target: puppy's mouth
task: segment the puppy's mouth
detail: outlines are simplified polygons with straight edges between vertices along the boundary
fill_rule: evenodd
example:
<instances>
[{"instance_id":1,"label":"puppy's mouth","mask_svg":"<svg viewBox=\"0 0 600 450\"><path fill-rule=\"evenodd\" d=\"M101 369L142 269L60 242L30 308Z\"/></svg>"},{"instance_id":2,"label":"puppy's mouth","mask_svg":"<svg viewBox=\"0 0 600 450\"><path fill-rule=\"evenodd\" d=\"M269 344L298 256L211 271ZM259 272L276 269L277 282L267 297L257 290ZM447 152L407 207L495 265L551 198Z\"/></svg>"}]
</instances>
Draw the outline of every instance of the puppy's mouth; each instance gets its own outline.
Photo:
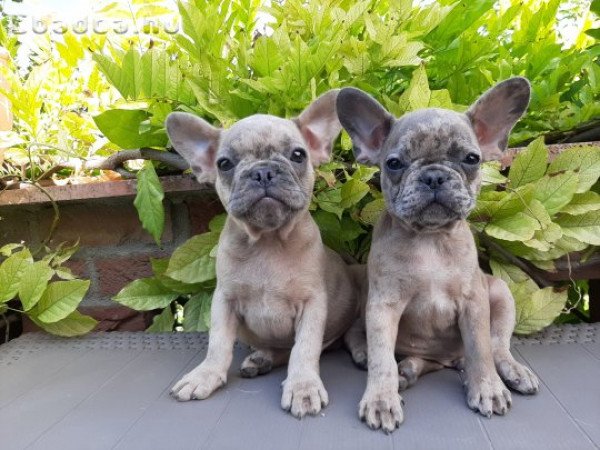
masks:
<instances>
[{"instance_id":1,"label":"puppy's mouth","mask_svg":"<svg viewBox=\"0 0 600 450\"><path fill-rule=\"evenodd\" d=\"M464 202L462 198L454 192L450 190L440 190L436 191L430 190L417 190L402 198L396 203L397 207L398 216L405 221L419 229L435 229L445 226L451 222L462 219L467 216L463 210Z\"/></svg>"},{"instance_id":2,"label":"puppy's mouth","mask_svg":"<svg viewBox=\"0 0 600 450\"><path fill-rule=\"evenodd\" d=\"M289 203L285 196L276 189L267 188L263 190L258 190L254 195L254 199L250 203L249 208L260 205L261 206L285 206L291 209L294 209Z\"/></svg>"}]
</instances>

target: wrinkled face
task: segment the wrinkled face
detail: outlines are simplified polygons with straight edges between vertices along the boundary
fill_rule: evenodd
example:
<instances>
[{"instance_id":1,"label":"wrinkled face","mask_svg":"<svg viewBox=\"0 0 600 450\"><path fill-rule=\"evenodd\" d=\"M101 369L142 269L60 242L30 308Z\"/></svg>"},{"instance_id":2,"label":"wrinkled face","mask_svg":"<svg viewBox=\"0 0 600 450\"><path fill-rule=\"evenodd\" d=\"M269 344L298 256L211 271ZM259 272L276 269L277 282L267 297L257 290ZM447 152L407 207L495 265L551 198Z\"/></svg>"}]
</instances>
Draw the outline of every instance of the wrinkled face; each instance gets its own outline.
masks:
<instances>
[{"instance_id":1,"label":"wrinkled face","mask_svg":"<svg viewBox=\"0 0 600 450\"><path fill-rule=\"evenodd\" d=\"M506 149L510 131L528 107L531 88L526 78L514 77L497 83L476 100L463 115L450 110L430 108L410 113L397 120L371 96L356 88L343 88L336 98L336 110L341 123L352 139L355 154L359 162L378 165L381 169L382 188L388 211L417 230L435 230L465 219L475 204L480 182L480 161L498 160Z\"/></svg>"},{"instance_id":2,"label":"wrinkled face","mask_svg":"<svg viewBox=\"0 0 600 450\"><path fill-rule=\"evenodd\" d=\"M217 179L216 186L220 198L228 212L238 219L255 228L270 230L278 229L287 223L296 215L308 207L314 182L314 177L307 145L296 124L292 121L264 115L255 115L239 121L230 128L222 133L216 156Z\"/></svg>"},{"instance_id":3,"label":"wrinkled face","mask_svg":"<svg viewBox=\"0 0 600 450\"><path fill-rule=\"evenodd\" d=\"M476 137L466 116L449 110L429 109L411 113L398 120L392 125L389 136L382 149L380 162L382 190L390 212L413 227L419 229L436 229L466 218L474 206L480 182L480 168L481 154Z\"/></svg>"}]
</instances>

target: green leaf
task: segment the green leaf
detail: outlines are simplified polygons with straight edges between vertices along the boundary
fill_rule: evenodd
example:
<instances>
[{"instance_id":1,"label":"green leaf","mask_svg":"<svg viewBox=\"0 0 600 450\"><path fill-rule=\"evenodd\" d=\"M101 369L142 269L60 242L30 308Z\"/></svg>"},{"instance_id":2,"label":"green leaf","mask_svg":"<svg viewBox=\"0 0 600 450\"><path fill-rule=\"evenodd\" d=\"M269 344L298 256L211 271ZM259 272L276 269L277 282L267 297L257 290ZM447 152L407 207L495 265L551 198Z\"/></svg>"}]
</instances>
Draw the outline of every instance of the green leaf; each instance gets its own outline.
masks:
<instances>
[{"instance_id":1,"label":"green leaf","mask_svg":"<svg viewBox=\"0 0 600 450\"><path fill-rule=\"evenodd\" d=\"M112 300L123 305L139 311L143 311L157 309L161 309L166 307L180 295L162 285L160 281L155 278L137 279L125 286Z\"/></svg>"},{"instance_id":2,"label":"green leaf","mask_svg":"<svg viewBox=\"0 0 600 450\"><path fill-rule=\"evenodd\" d=\"M0 247L0 255L7 257L11 256L13 250L24 247L23 246L23 244L11 243Z\"/></svg>"},{"instance_id":3,"label":"green leaf","mask_svg":"<svg viewBox=\"0 0 600 450\"><path fill-rule=\"evenodd\" d=\"M185 331L195 331L202 332L207 331L210 327L210 315L212 299L212 294L201 292L191 297L184 306L183 318L184 316L183 325Z\"/></svg>"},{"instance_id":4,"label":"green leaf","mask_svg":"<svg viewBox=\"0 0 600 450\"><path fill-rule=\"evenodd\" d=\"M566 289L562 291L556 291L551 287L547 287L536 291L532 294L526 293L523 296L517 289L515 297L517 313L515 333L520 334L530 334L541 330L551 324L562 311L567 301L568 293Z\"/></svg>"},{"instance_id":5,"label":"green leaf","mask_svg":"<svg viewBox=\"0 0 600 450\"><path fill-rule=\"evenodd\" d=\"M370 190L369 185L362 180L354 178L350 178L341 188L340 195L341 193L341 202L340 204L341 208L346 209L358 203Z\"/></svg>"},{"instance_id":6,"label":"green leaf","mask_svg":"<svg viewBox=\"0 0 600 450\"><path fill-rule=\"evenodd\" d=\"M209 232L193 237L176 249L171 258L165 275L166 275L176 280L191 284L196 283L201 283L215 278L215 258L210 255L213 248L217 245L219 237L219 232Z\"/></svg>"},{"instance_id":7,"label":"green leaf","mask_svg":"<svg viewBox=\"0 0 600 450\"><path fill-rule=\"evenodd\" d=\"M153 161L145 161L142 169L137 172L137 194L134 203L143 226L153 237L158 245L160 245L160 239L164 230L165 216L163 203L164 195L163 189L152 162Z\"/></svg>"},{"instance_id":8,"label":"green leaf","mask_svg":"<svg viewBox=\"0 0 600 450\"><path fill-rule=\"evenodd\" d=\"M33 260L31 254L27 248L26 248L8 257L0 266L0 303L6 302L14 298L18 291L22 276L26 268L33 263Z\"/></svg>"},{"instance_id":9,"label":"green leaf","mask_svg":"<svg viewBox=\"0 0 600 450\"><path fill-rule=\"evenodd\" d=\"M55 271L49 267L47 261L38 261L28 266L25 270L24 270L19 289L19 298L25 311L27 311L34 307L40 299Z\"/></svg>"},{"instance_id":10,"label":"green leaf","mask_svg":"<svg viewBox=\"0 0 600 450\"><path fill-rule=\"evenodd\" d=\"M424 65L420 65L413 73L408 88L404 91L399 100L399 106L403 112L409 112L428 107L430 102L431 94L429 87L427 76Z\"/></svg>"},{"instance_id":11,"label":"green leaf","mask_svg":"<svg viewBox=\"0 0 600 450\"><path fill-rule=\"evenodd\" d=\"M29 316L35 324L47 332L56 335L66 337L71 337L83 335L93 330L98 322L93 318L74 311L63 319L55 322L49 323L44 322L32 315Z\"/></svg>"},{"instance_id":12,"label":"green leaf","mask_svg":"<svg viewBox=\"0 0 600 450\"><path fill-rule=\"evenodd\" d=\"M511 182L511 186L515 188L537 180L541 178L545 173L547 168L548 151L544 143L544 138L540 137L528 145L526 149L517 154L510 167L508 177Z\"/></svg>"},{"instance_id":13,"label":"green leaf","mask_svg":"<svg viewBox=\"0 0 600 450\"><path fill-rule=\"evenodd\" d=\"M359 224L353 220L345 217L341 220L333 214L319 210L312 214L321 231L322 237L325 244L334 250L341 251L345 250L345 243L352 241L365 232Z\"/></svg>"},{"instance_id":14,"label":"green leaf","mask_svg":"<svg viewBox=\"0 0 600 450\"><path fill-rule=\"evenodd\" d=\"M374 225L378 220L382 213L385 209L385 201L383 198L379 198L372 201L366 204L360 213L360 218L363 223L370 225Z\"/></svg>"},{"instance_id":15,"label":"green leaf","mask_svg":"<svg viewBox=\"0 0 600 450\"><path fill-rule=\"evenodd\" d=\"M338 188L330 189L320 192L316 196L316 200L318 205L322 210L330 212L336 214L340 219L344 211L344 207L342 205L342 188Z\"/></svg>"},{"instance_id":16,"label":"green leaf","mask_svg":"<svg viewBox=\"0 0 600 450\"><path fill-rule=\"evenodd\" d=\"M535 183L534 198L542 203L550 215L555 214L571 201L576 192L579 181L578 176L572 171L566 171L566 172L554 175L546 175Z\"/></svg>"},{"instance_id":17,"label":"green leaf","mask_svg":"<svg viewBox=\"0 0 600 450\"><path fill-rule=\"evenodd\" d=\"M584 214L575 216L567 215L563 215L556 220L556 223L561 226L564 235L585 243L593 245L600 246L600 211L592 211Z\"/></svg>"},{"instance_id":18,"label":"green leaf","mask_svg":"<svg viewBox=\"0 0 600 450\"><path fill-rule=\"evenodd\" d=\"M34 309L29 313L40 321L46 323L50 323L57 322L65 318L74 312L88 290L90 284L90 280L74 280L70 281L58 281L50 283L45 290Z\"/></svg>"},{"instance_id":19,"label":"green leaf","mask_svg":"<svg viewBox=\"0 0 600 450\"><path fill-rule=\"evenodd\" d=\"M211 219L208 225L209 230L213 232L221 232L223 229L225 225L227 219L227 215L226 213L222 213L215 216Z\"/></svg>"},{"instance_id":20,"label":"green leaf","mask_svg":"<svg viewBox=\"0 0 600 450\"><path fill-rule=\"evenodd\" d=\"M562 208L560 212L565 213L572 215L578 215L586 213L592 211L596 211L600 210L600 195L593 191L589 191L584 193L579 194L575 194L569 204Z\"/></svg>"},{"instance_id":21,"label":"green leaf","mask_svg":"<svg viewBox=\"0 0 600 450\"><path fill-rule=\"evenodd\" d=\"M537 220L523 213L519 212L513 216L492 221L485 228L485 232L490 236L499 239L510 241L521 241L533 238L535 231L541 229L541 227Z\"/></svg>"},{"instance_id":22,"label":"green leaf","mask_svg":"<svg viewBox=\"0 0 600 450\"><path fill-rule=\"evenodd\" d=\"M206 286L202 283L190 284L175 280L165 275L169 262L169 258L161 259L157 259L151 258L151 264L156 279L166 288L180 294L188 294L197 292Z\"/></svg>"},{"instance_id":23,"label":"green leaf","mask_svg":"<svg viewBox=\"0 0 600 450\"><path fill-rule=\"evenodd\" d=\"M101 132L113 143L124 149L135 149L145 147L157 147L161 148L166 146L168 139L165 131L151 127L149 131L141 133L140 130L143 122L149 120L149 115L147 111L139 110L117 109L112 109L104 112L94 117L94 121Z\"/></svg>"},{"instance_id":24,"label":"green leaf","mask_svg":"<svg viewBox=\"0 0 600 450\"><path fill-rule=\"evenodd\" d=\"M486 162L481 165L481 175L482 185L494 185L506 183L507 179L505 176L500 173L500 163L493 161L491 162Z\"/></svg>"},{"instance_id":25,"label":"green leaf","mask_svg":"<svg viewBox=\"0 0 600 450\"><path fill-rule=\"evenodd\" d=\"M147 328L146 332L153 332L157 333L162 332L172 332L175 323L175 319L173 314L169 305L159 314L154 317L151 325Z\"/></svg>"},{"instance_id":26,"label":"green leaf","mask_svg":"<svg viewBox=\"0 0 600 450\"><path fill-rule=\"evenodd\" d=\"M490 261L490 267L494 276L498 277L508 283L521 283L530 281L532 284L530 286L535 289L537 286L526 273L514 265L500 262L492 258Z\"/></svg>"},{"instance_id":27,"label":"green leaf","mask_svg":"<svg viewBox=\"0 0 600 450\"><path fill-rule=\"evenodd\" d=\"M578 183L575 193L583 193L589 190L596 182L600 176L600 147L577 147L568 149L557 155L548 168L547 174L555 174L567 171L573 171L577 173L578 179Z\"/></svg>"}]
</instances>

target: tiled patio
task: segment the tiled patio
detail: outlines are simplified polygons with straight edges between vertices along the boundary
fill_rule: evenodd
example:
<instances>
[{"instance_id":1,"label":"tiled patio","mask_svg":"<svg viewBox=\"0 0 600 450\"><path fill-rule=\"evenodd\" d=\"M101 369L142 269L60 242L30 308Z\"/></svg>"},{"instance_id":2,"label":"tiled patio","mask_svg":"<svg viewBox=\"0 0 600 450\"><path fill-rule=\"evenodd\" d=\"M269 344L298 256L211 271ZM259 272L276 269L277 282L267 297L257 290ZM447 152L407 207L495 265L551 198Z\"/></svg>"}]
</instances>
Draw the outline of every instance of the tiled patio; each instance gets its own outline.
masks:
<instances>
[{"instance_id":1,"label":"tiled patio","mask_svg":"<svg viewBox=\"0 0 600 450\"><path fill-rule=\"evenodd\" d=\"M517 357L532 367L542 380L541 392L532 398L513 394L513 408L506 417L482 418L468 409L465 402L459 373L447 370L427 375L405 394L405 423L392 436L370 430L357 418L357 405L365 384L366 374L353 366L347 353L341 350L325 354L322 359L322 375L330 396L330 404L320 416L297 420L279 408L280 384L285 376L284 368L255 379L242 379L236 373L247 348L238 346L228 385L207 400L179 403L169 397L168 389L181 375L203 359L207 341L205 334L96 333L83 338L66 340L42 334L28 334L0 348L0 446L3 450L27 448L52 449L238 449L425 449L446 448L469 449L591 449L600 447L600 324L590 325L554 327L535 337L515 339L514 350Z\"/></svg>"}]
</instances>

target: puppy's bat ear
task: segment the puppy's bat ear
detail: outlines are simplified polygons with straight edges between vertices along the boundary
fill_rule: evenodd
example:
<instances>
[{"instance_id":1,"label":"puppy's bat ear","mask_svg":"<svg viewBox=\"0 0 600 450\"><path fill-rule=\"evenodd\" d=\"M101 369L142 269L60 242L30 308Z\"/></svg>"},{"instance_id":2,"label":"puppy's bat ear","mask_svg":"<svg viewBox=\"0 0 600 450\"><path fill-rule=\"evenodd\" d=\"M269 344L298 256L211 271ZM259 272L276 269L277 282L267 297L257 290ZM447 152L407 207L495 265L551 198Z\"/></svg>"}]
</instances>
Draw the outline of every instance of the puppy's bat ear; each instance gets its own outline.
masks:
<instances>
[{"instance_id":1,"label":"puppy's bat ear","mask_svg":"<svg viewBox=\"0 0 600 450\"><path fill-rule=\"evenodd\" d=\"M529 81L522 77L514 77L498 83L482 95L469 109L466 114L470 121L475 132L484 160L491 160L500 159L507 146L509 134L515 124L527 109L529 103L531 89Z\"/></svg>"},{"instance_id":2,"label":"puppy's bat ear","mask_svg":"<svg viewBox=\"0 0 600 450\"><path fill-rule=\"evenodd\" d=\"M335 106L339 89L327 91L314 101L302 112L298 118L293 119L297 125L307 144L311 155L311 160L314 166L328 161L330 157L333 143L341 131L341 125L338 119Z\"/></svg>"},{"instance_id":3,"label":"puppy's bat ear","mask_svg":"<svg viewBox=\"0 0 600 450\"><path fill-rule=\"evenodd\" d=\"M361 90L354 88L345 88L340 91L337 100L337 111L340 122L352 139L355 156L358 162L378 165L380 152L382 146L389 134L394 118L385 108L372 97Z\"/></svg>"},{"instance_id":4,"label":"puppy's bat ear","mask_svg":"<svg viewBox=\"0 0 600 450\"><path fill-rule=\"evenodd\" d=\"M190 113L178 112L173 112L167 116L166 123L166 130L172 144L175 149L189 164L193 172L198 179L202 173L203 178L210 177L216 172L215 159L221 130L214 127L202 119Z\"/></svg>"}]
</instances>

